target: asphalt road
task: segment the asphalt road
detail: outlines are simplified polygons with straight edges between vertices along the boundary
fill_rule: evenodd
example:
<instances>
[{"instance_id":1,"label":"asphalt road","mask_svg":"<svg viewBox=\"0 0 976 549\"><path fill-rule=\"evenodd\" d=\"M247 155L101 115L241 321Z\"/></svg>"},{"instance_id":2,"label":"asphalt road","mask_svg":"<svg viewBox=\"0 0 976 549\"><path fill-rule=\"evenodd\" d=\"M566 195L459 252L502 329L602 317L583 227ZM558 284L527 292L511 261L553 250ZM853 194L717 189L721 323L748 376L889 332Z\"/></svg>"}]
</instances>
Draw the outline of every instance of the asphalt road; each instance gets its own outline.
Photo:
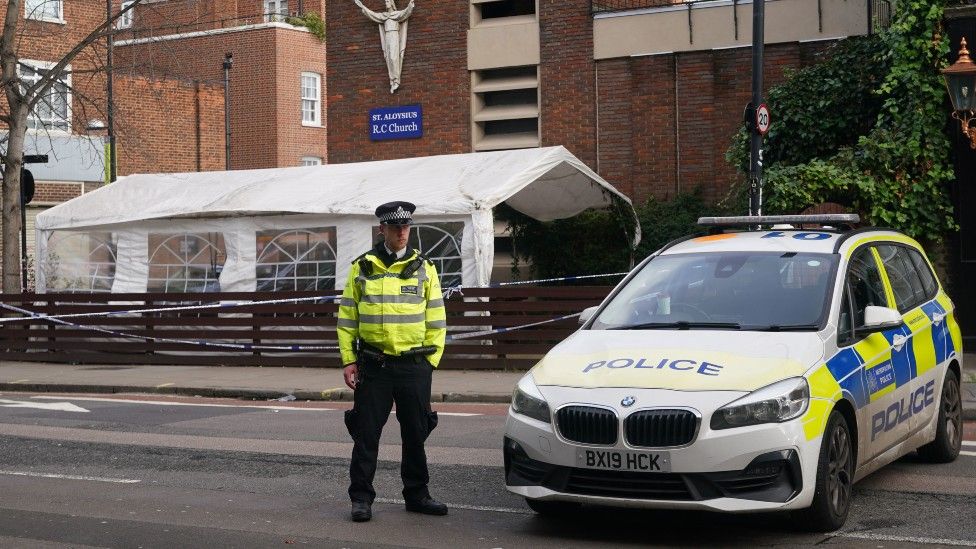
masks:
<instances>
[{"instance_id":1,"label":"asphalt road","mask_svg":"<svg viewBox=\"0 0 976 549\"><path fill-rule=\"evenodd\" d=\"M873 548L930 545L976 545L976 425L967 425L967 454L952 464L933 466L906 457L857 485L853 509L845 530L828 535L794 533L786 519L777 515L722 515L707 513L587 509L568 521L536 517L520 499L504 490L499 446L506 407L501 405L441 405L441 423L428 442L433 495L452 506L448 517L428 517L404 512L400 496L397 424L392 416L384 436L373 521L359 525L348 521L347 472L350 444L341 422L341 403L253 403L192 398L112 397L32 395L0 393L0 547L271 547L297 545L320 547L611 547L631 545L729 545L786 547L824 545Z\"/></svg>"}]
</instances>

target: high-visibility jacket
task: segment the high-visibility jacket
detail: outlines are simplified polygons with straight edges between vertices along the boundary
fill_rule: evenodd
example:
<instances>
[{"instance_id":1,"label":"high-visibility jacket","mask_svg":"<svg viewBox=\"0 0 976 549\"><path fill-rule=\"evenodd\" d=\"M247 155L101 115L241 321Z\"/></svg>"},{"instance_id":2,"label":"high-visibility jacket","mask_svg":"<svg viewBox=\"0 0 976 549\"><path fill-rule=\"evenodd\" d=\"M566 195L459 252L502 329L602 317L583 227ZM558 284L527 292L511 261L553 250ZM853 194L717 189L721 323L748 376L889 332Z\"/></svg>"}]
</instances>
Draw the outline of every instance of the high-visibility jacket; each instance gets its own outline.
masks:
<instances>
[{"instance_id":1,"label":"high-visibility jacket","mask_svg":"<svg viewBox=\"0 0 976 549\"><path fill-rule=\"evenodd\" d=\"M371 250L353 262L339 306L337 329L342 363L347 365L357 360L354 348L355 340L359 338L388 355L398 355L404 351L420 346L437 346L437 352L426 356L435 368L442 357L446 336L446 315L438 275L435 266L416 250L412 250L388 267Z\"/></svg>"}]
</instances>

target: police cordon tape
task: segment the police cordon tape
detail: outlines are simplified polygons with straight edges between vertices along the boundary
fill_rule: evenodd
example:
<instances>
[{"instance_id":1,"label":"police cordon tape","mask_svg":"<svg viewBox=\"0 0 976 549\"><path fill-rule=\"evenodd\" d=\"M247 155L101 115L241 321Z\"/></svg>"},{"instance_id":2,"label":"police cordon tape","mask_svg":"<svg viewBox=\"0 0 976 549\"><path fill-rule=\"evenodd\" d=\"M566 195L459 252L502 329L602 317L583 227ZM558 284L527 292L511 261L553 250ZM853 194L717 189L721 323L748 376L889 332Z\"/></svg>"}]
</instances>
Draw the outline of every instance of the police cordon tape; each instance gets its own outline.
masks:
<instances>
[{"instance_id":1,"label":"police cordon tape","mask_svg":"<svg viewBox=\"0 0 976 549\"><path fill-rule=\"evenodd\" d=\"M86 318L198 310L230 308L242 306L267 305L308 301L338 301L341 296L315 296L303 298L288 298L284 299L169 307L88 313L76 313L61 315L47 315L7 304L0 303L0 308L25 315L17 318L0 318L0 323L36 319L44 320L57 324L118 337L158 342L247 351L257 350L280 351L335 351L340 348L336 345L275 345L220 343L203 340L189 340L139 335L69 322L65 318ZM473 331L447 335L446 342L460 340L513 331L556 322L578 317L580 312L549 319L520 325L487 330ZM596 275L583 275L523 281L506 282L491 284L484 287L497 287L576 280L603 277L623 276L628 273L609 273ZM463 296L463 289L458 286L444 288L442 294L446 299L455 293Z\"/></svg>"},{"instance_id":2,"label":"police cordon tape","mask_svg":"<svg viewBox=\"0 0 976 549\"><path fill-rule=\"evenodd\" d=\"M123 338L139 339L156 342L181 344L248 351L259 350L282 351L336 351L340 349L337 345L273 345L220 343L203 340L189 340L140 335L110 330L88 325L81 325L50 316L39 315L30 311L7 304L0 303L0 308L26 315L26 318L40 319L61 325ZM579 312L554 318L521 325L490 330L472 331L447 335L446 342L466 339L498 333L503 333L579 317Z\"/></svg>"},{"instance_id":3,"label":"police cordon tape","mask_svg":"<svg viewBox=\"0 0 976 549\"><path fill-rule=\"evenodd\" d=\"M262 305L269 305L310 301L335 302L340 300L341 296L312 296L312 297L251 301L228 302L204 305L192 305L124 310L120 311L105 311L85 313L75 313L56 315L49 315L21 310L17 310L26 316L20 317L0 318L0 324L41 318L50 319L88 318L171 312L217 309ZM496 283L478 287L467 287L473 289L567 281L603 277L623 276L629 273L624 272L593 275L583 275L533 280ZM443 298L449 298L456 293L463 296L463 287L457 286L442 288L442 294Z\"/></svg>"}]
</instances>

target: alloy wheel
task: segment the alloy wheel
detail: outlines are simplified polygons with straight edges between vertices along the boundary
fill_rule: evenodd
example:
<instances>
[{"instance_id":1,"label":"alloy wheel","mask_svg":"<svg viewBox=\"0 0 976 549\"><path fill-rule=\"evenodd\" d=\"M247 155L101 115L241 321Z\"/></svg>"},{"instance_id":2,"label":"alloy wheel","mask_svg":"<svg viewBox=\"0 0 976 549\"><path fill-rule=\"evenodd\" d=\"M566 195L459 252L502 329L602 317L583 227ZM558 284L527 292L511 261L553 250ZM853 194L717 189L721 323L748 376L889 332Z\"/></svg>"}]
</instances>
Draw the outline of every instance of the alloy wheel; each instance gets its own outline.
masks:
<instances>
[{"instance_id":1,"label":"alloy wheel","mask_svg":"<svg viewBox=\"0 0 976 549\"><path fill-rule=\"evenodd\" d=\"M852 485L851 462L851 448L849 436L846 430L837 424L831 434L828 451L828 468L827 489L832 512L838 515L844 514L849 503Z\"/></svg>"}]
</instances>

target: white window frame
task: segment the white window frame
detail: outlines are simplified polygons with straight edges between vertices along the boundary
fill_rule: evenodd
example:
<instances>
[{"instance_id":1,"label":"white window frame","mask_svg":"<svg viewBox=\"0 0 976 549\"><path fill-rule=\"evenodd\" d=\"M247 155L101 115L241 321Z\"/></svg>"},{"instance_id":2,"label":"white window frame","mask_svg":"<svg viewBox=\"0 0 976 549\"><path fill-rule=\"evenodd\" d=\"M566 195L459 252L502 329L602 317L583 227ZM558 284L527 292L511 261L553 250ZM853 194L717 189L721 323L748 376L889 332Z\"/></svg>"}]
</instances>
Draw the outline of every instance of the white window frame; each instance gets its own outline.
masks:
<instances>
[{"instance_id":1,"label":"white window frame","mask_svg":"<svg viewBox=\"0 0 976 549\"><path fill-rule=\"evenodd\" d=\"M312 156L303 156L300 161L300 166L306 167L309 166L317 166L322 165L323 161L322 157Z\"/></svg>"},{"instance_id":2,"label":"white window frame","mask_svg":"<svg viewBox=\"0 0 976 549\"><path fill-rule=\"evenodd\" d=\"M24 19L65 24L64 15L64 0L25 0L24 5ZM56 17L46 16L44 7L48 7L49 3L55 6L57 13Z\"/></svg>"},{"instance_id":3,"label":"white window frame","mask_svg":"<svg viewBox=\"0 0 976 549\"><path fill-rule=\"evenodd\" d=\"M321 75L313 72L302 72L300 80L301 112L302 125L312 127L322 127L321 106ZM315 97L305 95L306 88L305 83L305 78L314 78L315 82L314 88L315 92ZM312 120L306 119L306 113L311 113ZM306 109L306 102L311 103L311 109Z\"/></svg>"},{"instance_id":4,"label":"white window frame","mask_svg":"<svg viewBox=\"0 0 976 549\"><path fill-rule=\"evenodd\" d=\"M38 132L43 131L52 133L67 134L72 134L72 108L71 75L71 65L67 65L64 69L62 78L58 80L65 86L66 98L66 115L63 121L66 127L54 126L56 120L52 118L48 121L42 120L35 113L37 105L28 116L28 132L33 131ZM18 75L21 79L21 85L25 88L38 80L32 79L28 81L23 80L23 65L28 65L36 70L51 69L55 67L57 63L44 61L21 59L17 67ZM48 93L56 92L57 85L50 87ZM39 125L39 127L30 127L32 122ZM52 123L50 127L46 126L48 122Z\"/></svg>"},{"instance_id":5,"label":"white window frame","mask_svg":"<svg viewBox=\"0 0 976 549\"><path fill-rule=\"evenodd\" d=\"M123 14L116 20L116 29L126 29L132 27L134 20L134 10L130 10ZM123 0L121 4L121 9L123 10L135 2L137 0Z\"/></svg>"},{"instance_id":6,"label":"white window frame","mask_svg":"<svg viewBox=\"0 0 976 549\"><path fill-rule=\"evenodd\" d=\"M289 15L288 8L288 0L263 0L263 4L265 11L265 22L284 22Z\"/></svg>"}]
</instances>

